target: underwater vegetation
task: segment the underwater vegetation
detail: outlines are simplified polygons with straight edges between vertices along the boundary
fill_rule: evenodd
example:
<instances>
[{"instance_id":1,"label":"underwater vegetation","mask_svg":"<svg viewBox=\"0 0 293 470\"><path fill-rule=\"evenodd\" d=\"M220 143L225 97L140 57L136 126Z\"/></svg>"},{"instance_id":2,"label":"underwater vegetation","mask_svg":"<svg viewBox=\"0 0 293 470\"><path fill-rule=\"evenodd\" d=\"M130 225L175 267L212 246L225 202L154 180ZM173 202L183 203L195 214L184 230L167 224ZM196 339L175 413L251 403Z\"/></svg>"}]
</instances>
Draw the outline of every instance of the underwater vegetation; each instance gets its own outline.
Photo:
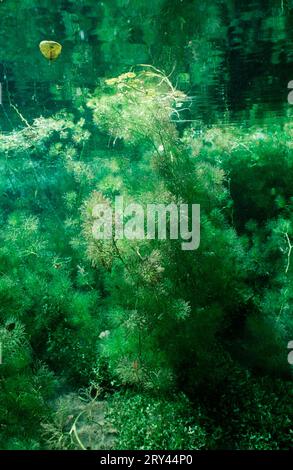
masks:
<instances>
[{"instance_id":1,"label":"underwater vegetation","mask_svg":"<svg viewBox=\"0 0 293 470\"><path fill-rule=\"evenodd\" d=\"M179 132L177 128L188 96L175 88L164 73L150 66L143 66L134 71L103 81L75 114L62 113L46 118L39 118L21 129L2 134L0 139L1 159L0 332L3 362L0 370L1 448L104 448L110 445L120 449L212 449L216 448L255 449L277 449L290 447L291 380L293 375L287 360L287 346L292 334L292 179L293 127L290 123L273 126L269 130L209 127L198 132L189 126ZM92 235L92 207L102 199L110 206L118 193L128 201L155 202L198 202L201 206L201 242L197 251L182 251L177 240L95 240ZM87 395L79 399L79 388Z\"/></svg>"},{"instance_id":2,"label":"underwater vegetation","mask_svg":"<svg viewBox=\"0 0 293 470\"><path fill-rule=\"evenodd\" d=\"M151 2L126 0L45 2L11 0L0 4L3 21L0 36L6 49L1 61L0 188L0 450L78 449L209 450L213 449L258 450L279 450L292 448L292 371L293 309L293 128L288 85L293 77L287 75L292 59L292 9L287 2L270 1L256 9L257 2L177 0ZM126 205L200 205L200 243L197 249L183 251L180 238L94 238L95 208L101 203L106 211L114 209L116 197L122 197ZM26 28L16 27L24 16ZM265 85L269 88L264 97L259 96Z\"/></svg>"}]
</instances>

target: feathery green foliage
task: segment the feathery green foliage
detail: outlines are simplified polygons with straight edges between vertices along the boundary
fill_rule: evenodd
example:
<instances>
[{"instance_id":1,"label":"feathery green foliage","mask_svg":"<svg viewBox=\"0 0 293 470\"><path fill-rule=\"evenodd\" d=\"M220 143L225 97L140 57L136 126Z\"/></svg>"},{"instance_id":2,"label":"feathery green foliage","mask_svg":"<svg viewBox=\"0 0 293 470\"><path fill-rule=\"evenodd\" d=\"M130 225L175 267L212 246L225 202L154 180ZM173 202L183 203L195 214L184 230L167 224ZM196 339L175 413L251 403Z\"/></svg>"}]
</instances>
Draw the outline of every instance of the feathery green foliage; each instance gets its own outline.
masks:
<instances>
[{"instance_id":1,"label":"feathery green foliage","mask_svg":"<svg viewBox=\"0 0 293 470\"><path fill-rule=\"evenodd\" d=\"M119 0L56 3L12 0L0 4L2 22L0 34L3 53L1 58L0 201L0 449L91 449L111 447L118 449L288 449L292 444L292 366L288 362L288 342L292 340L293 268L292 190L293 178L292 113L286 96L292 56L292 9L288 2L254 2L179 0L150 2ZM125 204L200 204L201 241L198 250L183 251L179 240L117 239L97 240L93 237L94 207L101 203L113 209L116 196L123 196ZM54 34L63 46L59 59L49 65L39 53L38 42Z\"/></svg>"}]
</instances>

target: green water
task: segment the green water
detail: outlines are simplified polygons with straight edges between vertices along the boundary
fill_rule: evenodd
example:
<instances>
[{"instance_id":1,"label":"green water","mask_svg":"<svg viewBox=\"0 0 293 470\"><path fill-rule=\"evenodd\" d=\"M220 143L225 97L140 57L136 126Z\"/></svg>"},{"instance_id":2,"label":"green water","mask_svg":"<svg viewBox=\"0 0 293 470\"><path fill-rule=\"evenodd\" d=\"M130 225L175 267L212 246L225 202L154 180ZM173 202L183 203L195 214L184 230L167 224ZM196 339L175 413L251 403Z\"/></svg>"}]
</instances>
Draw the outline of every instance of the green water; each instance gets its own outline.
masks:
<instances>
[{"instance_id":1,"label":"green water","mask_svg":"<svg viewBox=\"0 0 293 470\"><path fill-rule=\"evenodd\" d=\"M290 1L216 1L198 2L193 0L153 1L73 1L41 2L25 1L20 3L12 0L1 5L1 82L10 89L11 96L20 107L24 108L29 119L58 110L62 107L71 108L73 100L82 92L92 91L97 85L99 78L119 74L139 63L153 64L171 74L172 81L195 98L188 118L203 119L207 122L224 119L236 119L239 112L247 113L253 109L255 115L262 118L265 113L282 114L287 112L287 85L292 76L292 52L293 34L292 5ZM62 57L50 66L39 53L38 44L43 39L57 40L63 44ZM4 102L8 99L4 92Z\"/></svg>"},{"instance_id":2,"label":"green water","mask_svg":"<svg viewBox=\"0 0 293 470\"><path fill-rule=\"evenodd\" d=\"M97 0L63 1L9 0L0 2L0 390L0 449L128 449L197 450L201 449L276 450L292 448L292 392L293 290L292 286L293 206L293 104L288 85L293 79L293 0L241 1L153 0ZM138 218L130 227L135 236L97 238L97 206L109 213L110 231L117 197L144 213L152 205L189 207L182 222L190 217L192 204L200 206L200 234L197 226L194 249L184 250L184 231L172 237L172 213L165 215L169 225L165 239L159 239L159 220L154 220L155 236L144 235L149 222ZM52 62L41 54L38 44L46 39L61 43L62 54ZM124 230L134 218L131 211L122 218Z\"/></svg>"}]
</instances>

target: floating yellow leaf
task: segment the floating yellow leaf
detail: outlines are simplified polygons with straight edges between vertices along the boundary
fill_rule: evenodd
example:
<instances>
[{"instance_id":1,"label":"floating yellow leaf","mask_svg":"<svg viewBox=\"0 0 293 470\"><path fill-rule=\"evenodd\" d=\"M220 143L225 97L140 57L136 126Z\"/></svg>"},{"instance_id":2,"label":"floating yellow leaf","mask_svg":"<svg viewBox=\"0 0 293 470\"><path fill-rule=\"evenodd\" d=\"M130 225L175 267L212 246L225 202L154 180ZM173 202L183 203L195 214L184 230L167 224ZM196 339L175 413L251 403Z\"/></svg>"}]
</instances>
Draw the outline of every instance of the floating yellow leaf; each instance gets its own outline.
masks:
<instances>
[{"instance_id":1,"label":"floating yellow leaf","mask_svg":"<svg viewBox=\"0 0 293 470\"><path fill-rule=\"evenodd\" d=\"M40 50L44 57L51 61L57 59L61 52L62 48L61 44L57 42L53 41L45 41L47 40L40 42L39 46Z\"/></svg>"},{"instance_id":2,"label":"floating yellow leaf","mask_svg":"<svg viewBox=\"0 0 293 470\"><path fill-rule=\"evenodd\" d=\"M136 74L133 72L126 72L128 73L124 73L117 77L108 79L105 80L105 83L110 86L123 82L129 79L132 79L136 77Z\"/></svg>"},{"instance_id":3,"label":"floating yellow leaf","mask_svg":"<svg viewBox=\"0 0 293 470\"><path fill-rule=\"evenodd\" d=\"M106 78L105 83L110 86L112 85L115 85L118 81L118 79L116 78L110 78L112 79L107 79Z\"/></svg>"}]
</instances>

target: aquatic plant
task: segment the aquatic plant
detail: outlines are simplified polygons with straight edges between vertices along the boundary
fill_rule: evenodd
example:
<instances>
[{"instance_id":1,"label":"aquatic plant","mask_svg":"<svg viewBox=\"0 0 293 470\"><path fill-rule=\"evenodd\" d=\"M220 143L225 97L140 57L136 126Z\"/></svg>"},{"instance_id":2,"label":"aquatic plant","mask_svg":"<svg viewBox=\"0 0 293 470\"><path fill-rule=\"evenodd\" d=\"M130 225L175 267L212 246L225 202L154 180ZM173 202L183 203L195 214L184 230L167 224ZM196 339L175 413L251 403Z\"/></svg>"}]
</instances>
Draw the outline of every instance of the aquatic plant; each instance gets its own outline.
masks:
<instances>
[{"instance_id":1,"label":"aquatic plant","mask_svg":"<svg viewBox=\"0 0 293 470\"><path fill-rule=\"evenodd\" d=\"M64 101L70 112L53 113L60 103L43 104L37 100L38 86L34 92L33 113L14 103L15 93L4 73L5 102L1 104L5 121L0 136L0 216L0 338L3 363L0 367L1 448L98 448L110 443L102 429L112 429L111 444L118 448L189 448L277 449L290 447L290 382L292 372L287 361L287 344L292 334L292 124L254 125L259 109L256 105L249 111L249 127L205 125L198 119L198 87L205 79L201 92L204 97L211 95L217 73L221 78L221 102L210 105L208 123L224 108L227 123L237 75L232 73L227 93L222 92L229 73L219 69L226 61L232 69L239 64L232 54L228 58L217 51L226 30L217 8L209 2L201 7L213 17L201 22L190 6L188 24L209 35L209 40L192 36L187 45L179 33L185 29L184 15L172 20L173 2L163 16L150 17L151 8L146 2L135 2L134 11L146 12L148 18L171 32L155 55L171 51L163 56L167 72L146 64L128 68L124 59L129 47L138 57L149 55L147 44L152 44L158 33L149 36L146 28L132 30L124 16L116 16L122 2L112 1L98 25L90 18L92 35L99 39L99 51L106 62L110 50L117 52L113 66L119 75L100 79L95 91L80 86L80 71L85 78L90 58L88 43L77 44L73 15L63 10L64 25L72 42L72 57L77 73L68 68L58 78L58 61L50 66L43 60L40 70L50 96ZM196 252L183 252L178 240L95 240L92 235L93 209L101 201L110 207L118 194L127 202L201 205L201 244ZM38 50L28 55L22 73L13 66L14 51L10 41L4 41L16 85L35 72L42 59ZM107 418L100 420L100 403L90 394L101 387L101 406L108 410ZM93 381L96 385L82 402L78 390ZM250 40L237 46L250 57ZM189 57L188 72L182 66L184 46ZM127 38L130 30L132 39L121 44L118 38ZM137 35L145 38L139 44L132 41ZM37 26L32 14L29 25ZM130 24L137 21L131 11ZM168 47L176 39L176 49ZM251 11L244 20L251 21ZM279 28L285 27L281 16ZM270 27L261 24L266 33ZM122 4L130 12L127 1Z\"/></svg>"}]
</instances>

